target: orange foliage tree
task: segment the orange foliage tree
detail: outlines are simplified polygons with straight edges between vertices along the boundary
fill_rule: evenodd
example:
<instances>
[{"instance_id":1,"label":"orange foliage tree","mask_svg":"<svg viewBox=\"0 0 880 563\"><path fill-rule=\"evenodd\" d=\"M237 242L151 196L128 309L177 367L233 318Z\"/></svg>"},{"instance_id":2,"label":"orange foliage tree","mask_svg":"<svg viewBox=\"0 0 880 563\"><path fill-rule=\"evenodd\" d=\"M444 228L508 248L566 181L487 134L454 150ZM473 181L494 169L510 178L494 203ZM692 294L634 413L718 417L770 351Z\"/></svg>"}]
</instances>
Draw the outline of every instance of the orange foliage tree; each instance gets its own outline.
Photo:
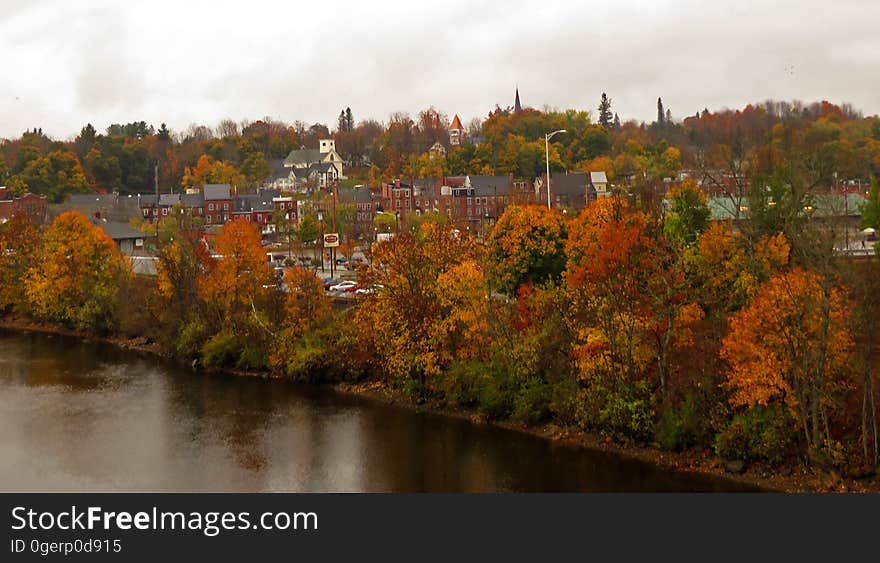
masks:
<instances>
[{"instance_id":1,"label":"orange foliage tree","mask_svg":"<svg viewBox=\"0 0 880 563\"><path fill-rule=\"evenodd\" d=\"M44 234L41 245L37 252L35 261L26 274L26 295L32 311L39 316L80 328L107 330L113 326L115 312L120 291L131 275L130 264L120 253L112 239L99 227L92 224L86 216L79 212L69 211L58 216Z\"/></svg>"},{"instance_id":2,"label":"orange foliage tree","mask_svg":"<svg viewBox=\"0 0 880 563\"><path fill-rule=\"evenodd\" d=\"M749 307L731 318L729 334L724 338L720 356L730 365L726 384L733 392L730 402L737 406L765 405L776 402L786 404L797 417L809 449L830 445L828 410L834 408L834 396L848 384L849 374L848 362L853 348L850 313L843 295L819 274L796 268L791 272L776 275L762 287Z\"/></svg>"},{"instance_id":3,"label":"orange foliage tree","mask_svg":"<svg viewBox=\"0 0 880 563\"><path fill-rule=\"evenodd\" d=\"M248 319L257 314L258 306L264 303L268 295L267 287L272 283L272 273L268 266L266 253L261 244L260 234L254 225L241 219L226 223L216 241L215 250L221 257L213 262L199 281L198 286L199 295L205 301L219 323L228 324L232 330L239 324L245 324Z\"/></svg>"},{"instance_id":4,"label":"orange foliage tree","mask_svg":"<svg viewBox=\"0 0 880 563\"><path fill-rule=\"evenodd\" d=\"M499 290L511 294L515 294L519 286L528 283L539 283L558 279L565 267L565 248L566 228L561 215L541 206L511 206L498 220L488 239L488 251L492 266L492 276Z\"/></svg>"},{"instance_id":5,"label":"orange foliage tree","mask_svg":"<svg viewBox=\"0 0 880 563\"><path fill-rule=\"evenodd\" d=\"M650 216L630 210L625 200L613 197L595 201L572 223L566 250L568 257L566 280L573 296L572 319L580 342L575 351L583 377L589 378L598 373L607 375L622 372L625 380L631 382L646 374L651 362L655 365L661 391L665 396L672 367L672 353L675 346L690 339L690 327L702 318L702 310L686 298L684 273L678 260L677 247L668 243L660 231L660 226Z\"/></svg>"}]
</instances>

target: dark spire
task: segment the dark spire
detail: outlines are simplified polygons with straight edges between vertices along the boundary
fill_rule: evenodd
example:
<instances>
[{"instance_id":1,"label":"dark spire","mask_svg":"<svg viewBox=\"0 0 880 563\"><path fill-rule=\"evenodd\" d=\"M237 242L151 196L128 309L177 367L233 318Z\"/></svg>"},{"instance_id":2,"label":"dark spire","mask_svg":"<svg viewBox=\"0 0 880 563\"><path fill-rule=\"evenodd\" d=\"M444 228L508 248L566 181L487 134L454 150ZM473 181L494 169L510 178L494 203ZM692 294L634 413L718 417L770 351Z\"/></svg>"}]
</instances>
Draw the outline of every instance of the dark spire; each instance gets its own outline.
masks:
<instances>
[{"instance_id":1,"label":"dark spire","mask_svg":"<svg viewBox=\"0 0 880 563\"><path fill-rule=\"evenodd\" d=\"M518 86L517 85L516 92L514 110L518 114L522 109L518 90Z\"/></svg>"}]
</instances>

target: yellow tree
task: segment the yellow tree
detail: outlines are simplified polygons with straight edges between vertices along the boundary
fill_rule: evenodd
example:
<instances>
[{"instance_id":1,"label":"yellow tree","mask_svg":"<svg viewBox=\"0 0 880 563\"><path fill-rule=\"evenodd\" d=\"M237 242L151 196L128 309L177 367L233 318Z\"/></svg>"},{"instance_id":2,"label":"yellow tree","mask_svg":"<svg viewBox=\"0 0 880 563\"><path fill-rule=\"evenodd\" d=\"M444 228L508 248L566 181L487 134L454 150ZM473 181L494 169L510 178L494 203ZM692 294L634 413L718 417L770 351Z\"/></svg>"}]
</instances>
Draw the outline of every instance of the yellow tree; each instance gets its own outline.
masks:
<instances>
[{"instance_id":1,"label":"yellow tree","mask_svg":"<svg viewBox=\"0 0 880 563\"><path fill-rule=\"evenodd\" d=\"M200 189L205 183L227 183L234 186L243 184L245 179L244 175L232 164L224 161L217 161L207 155L202 155L199 159L195 167L186 167L181 183L184 188L191 188Z\"/></svg>"},{"instance_id":2,"label":"yellow tree","mask_svg":"<svg viewBox=\"0 0 880 563\"><path fill-rule=\"evenodd\" d=\"M565 266L565 250L566 228L561 215L541 206L511 206L499 219L488 238L488 249L494 280L500 290L513 295L521 285L528 283L542 283L546 281L558 280Z\"/></svg>"},{"instance_id":3,"label":"yellow tree","mask_svg":"<svg viewBox=\"0 0 880 563\"><path fill-rule=\"evenodd\" d=\"M297 347L305 334L310 330L320 326L330 317L330 306L320 279L311 271L296 266L288 269L284 279L288 289L285 301L285 307L281 330L276 336L269 358L270 364L274 367L288 372L295 371Z\"/></svg>"},{"instance_id":4,"label":"yellow tree","mask_svg":"<svg viewBox=\"0 0 880 563\"><path fill-rule=\"evenodd\" d=\"M266 253L261 244L260 234L252 223L241 220L226 223L216 241L215 251L221 256L205 273L199 280L198 289L201 297L215 313L218 321L227 325L234 330L237 325L242 324L257 313L258 307L264 303L268 295L267 287L272 283L272 273L268 266Z\"/></svg>"},{"instance_id":5,"label":"yellow tree","mask_svg":"<svg viewBox=\"0 0 880 563\"><path fill-rule=\"evenodd\" d=\"M779 274L762 286L751 305L734 316L730 322L730 331L723 341L721 356L730 367L726 384L733 392L731 403L737 406L765 405L776 402L786 404L797 417L810 450L830 445L828 411L833 405L833 397L848 384L850 355L853 348L849 307L842 294L817 273L795 269L787 273Z\"/></svg>"},{"instance_id":6,"label":"yellow tree","mask_svg":"<svg viewBox=\"0 0 880 563\"><path fill-rule=\"evenodd\" d=\"M472 237L457 233L448 225L425 223L416 234L404 233L376 245L370 269L361 275L364 285L381 284L384 288L363 301L357 312L357 325L366 328L361 333L369 348L374 350L383 372L394 381L410 380L425 383L429 376L437 376L456 353L452 350L470 338L468 331L463 325L479 317L474 295L483 289L479 286L482 277L477 268L479 250Z\"/></svg>"},{"instance_id":7,"label":"yellow tree","mask_svg":"<svg viewBox=\"0 0 880 563\"><path fill-rule=\"evenodd\" d=\"M33 312L39 316L76 327L103 330L111 328L114 323L114 314L121 287L127 282L130 276L130 265L127 259L121 255L112 239L99 227L92 225L86 216L76 211L69 211L58 216L45 233L34 264L28 271L25 283L27 298Z\"/></svg>"}]
</instances>

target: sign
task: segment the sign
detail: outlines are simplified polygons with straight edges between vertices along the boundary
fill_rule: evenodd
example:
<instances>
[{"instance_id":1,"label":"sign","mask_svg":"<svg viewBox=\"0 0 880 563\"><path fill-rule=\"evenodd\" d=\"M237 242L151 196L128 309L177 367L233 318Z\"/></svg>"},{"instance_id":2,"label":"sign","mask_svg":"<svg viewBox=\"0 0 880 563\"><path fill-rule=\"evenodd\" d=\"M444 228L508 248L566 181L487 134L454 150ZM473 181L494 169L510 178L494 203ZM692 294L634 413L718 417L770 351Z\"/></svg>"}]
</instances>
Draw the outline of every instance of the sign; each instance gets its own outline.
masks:
<instances>
[{"instance_id":1,"label":"sign","mask_svg":"<svg viewBox=\"0 0 880 563\"><path fill-rule=\"evenodd\" d=\"M324 247L339 247L339 237L338 233L328 233L324 235Z\"/></svg>"}]
</instances>

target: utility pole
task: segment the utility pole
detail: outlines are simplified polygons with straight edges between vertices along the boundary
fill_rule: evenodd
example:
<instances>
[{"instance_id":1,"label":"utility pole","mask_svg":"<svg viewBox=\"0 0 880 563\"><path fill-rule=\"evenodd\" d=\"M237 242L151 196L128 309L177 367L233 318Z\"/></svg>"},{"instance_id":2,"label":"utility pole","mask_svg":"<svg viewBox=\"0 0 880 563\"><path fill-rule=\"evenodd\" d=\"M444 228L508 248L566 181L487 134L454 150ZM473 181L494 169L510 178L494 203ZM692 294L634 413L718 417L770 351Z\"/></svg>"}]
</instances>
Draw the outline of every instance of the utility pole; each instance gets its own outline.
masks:
<instances>
[{"instance_id":1,"label":"utility pole","mask_svg":"<svg viewBox=\"0 0 880 563\"><path fill-rule=\"evenodd\" d=\"M154 183L156 199L155 205L154 209L156 209L156 243L157 250L159 246L159 226L160 216L158 212L159 206L159 197L158 174L158 161L154 165Z\"/></svg>"}]
</instances>

